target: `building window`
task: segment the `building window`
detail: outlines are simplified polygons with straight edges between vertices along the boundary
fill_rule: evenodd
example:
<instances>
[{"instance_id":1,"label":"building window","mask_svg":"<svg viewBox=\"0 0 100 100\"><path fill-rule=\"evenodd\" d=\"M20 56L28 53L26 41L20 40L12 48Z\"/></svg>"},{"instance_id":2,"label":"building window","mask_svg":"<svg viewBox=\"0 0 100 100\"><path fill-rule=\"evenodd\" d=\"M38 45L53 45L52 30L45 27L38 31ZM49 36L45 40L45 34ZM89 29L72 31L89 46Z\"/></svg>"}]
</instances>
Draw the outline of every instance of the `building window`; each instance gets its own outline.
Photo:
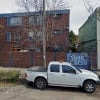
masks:
<instances>
[{"instance_id":1,"label":"building window","mask_svg":"<svg viewBox=\"0 0 100 100\"><path fill-rule=\"evenodd\" d=\"M6 38L7 42L11 42L11 32L7 32L6 34Z\"/></svg>"},{"instance_id":2,"label":"building window","mask_svg":"<svg viewBox=\"0 0 100 100\"><path fill-rule=\"evenodd\" d=\"M30 16L29 19L29 24L34 24L34 16Z\"/></svg>"},{"instance_id":3,"label":"building window","mask_svg":"<svg viewBox=\"0 0 100 100\"><path fill-rule=\"evenodd\" d=\"M38 37L40 41L43 40L43 32L41 31L38 32Z\"/></svg>"},{"instance_id":4,"label":"building window","mask_svg":"<svg viewBox=\"0 0 100 100\"><path fill-rule=\"evenodd\" d=\"M36 32L30 31L29 34L29 39L31 42L34 38L36 41L40 41L44 38L43 37L42 31Z\"/></svg>"},{"instance_id":5,"label":"building window","mask_svg":"<svg viewBox=\"0 0 100 100\"><path fill-rule=\"evenodd\" d=\"M60 30L54 30L54 34L61 34L64 33Z\"/></svg>"},{"instance_id":6,"label":"building window","mask_svg":"<svg viewBox=\"0 0 100 100\"><path fill-rule=\"evenodd\" d=\"M22 25L22 17L12 17L7 19L8 26L17 26Z\"/></svg>"},{"instance_id":7,"label":"building window","mask_svg":"<svg viewBox=\"0 0 100 100\"><path fill-rule=\"evenodd\" d=\"M54 52L60 52L64 51L63 46L59 45L55 45L54 48Z\"/></svg>"},{"instance_id":8,"label":"building window","mask_svg":"<svg viewBox=\"0 0 100 100\"><path fill-rule=\"evenodd\" d=\"M29 19L29 23L32 25L42 25L43 21L41 16L37 15L38 16L30 16Z\"/></svg>"},{"instance_id":9,"label":"building window","mask_svg":"<svg viewBox=\"0 0 100 100\"><path fill-rule=\"evenodd\" d=\"M21 37L19 33L18 35L15 31L14 33L14 41L20 41L21 39Z\"/></svg>"},{"instance_id":10,"label":"building window","mask_svg":"<svg viewBox=\"0 0 100 100\"><path fill-rule=\"evenodd\" d=\"M6 33L7 41L8 42L12 42L10 41L15 42L20 41L21 37L20 34L15 33L17 32L8 32Z\"/></svg>"}]
</instances>

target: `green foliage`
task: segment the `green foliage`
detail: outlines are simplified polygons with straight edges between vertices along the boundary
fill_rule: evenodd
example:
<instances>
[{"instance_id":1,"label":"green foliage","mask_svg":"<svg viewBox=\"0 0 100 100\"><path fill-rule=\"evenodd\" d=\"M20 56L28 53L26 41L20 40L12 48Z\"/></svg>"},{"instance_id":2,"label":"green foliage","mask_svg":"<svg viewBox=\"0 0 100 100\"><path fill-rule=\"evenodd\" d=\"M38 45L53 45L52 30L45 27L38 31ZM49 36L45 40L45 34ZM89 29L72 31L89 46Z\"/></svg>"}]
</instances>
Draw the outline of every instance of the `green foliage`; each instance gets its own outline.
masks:
<instances>
[{"instance_id":1,"label":"green foliage","mask_svg":"<svg viewBox=\"0 0 100 100\"><path fill-rule=\"evenodd\" d=\"M17 82L18 78L19 80L20 71L13 70L11 71L2 71L4 70L0 71L0 82L8 82L13 83Z\"/></svg>"},{"instance_id":2,"label":"green foliage","mask_svg":"<svg viewBox=\"0 0 100 100\"><path fill-rule=\"evenodd\" d=\"M70 31L69 36L69 42L70 48L68 48L72 51L76 51L76 46L77 38L74 32L72 31Z\"/></svg>"}]
</instances>

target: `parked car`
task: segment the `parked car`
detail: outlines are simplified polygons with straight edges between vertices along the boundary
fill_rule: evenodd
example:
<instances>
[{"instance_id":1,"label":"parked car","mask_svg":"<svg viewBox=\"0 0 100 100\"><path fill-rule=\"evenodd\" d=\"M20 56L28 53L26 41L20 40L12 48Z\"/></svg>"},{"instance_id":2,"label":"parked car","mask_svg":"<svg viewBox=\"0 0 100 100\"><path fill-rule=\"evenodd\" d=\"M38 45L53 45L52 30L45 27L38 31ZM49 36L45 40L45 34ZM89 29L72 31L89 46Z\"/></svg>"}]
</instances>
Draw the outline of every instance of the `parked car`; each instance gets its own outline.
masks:
<instances>
[{"instance_id":1,"label":"parked car","mask_svg":"<svg viewBox=\"0 0 100 100\"><path fill-rule=\"evenodd\" d=\"M83 69L80 69L73 66L70 63L66 62L59 62L53 61L55 62L50 62L47 68L39 67L32 67L26 70L25 75L25 79L28 81L33 83L36 88L40 89L44 89L48 86L46 85L55 86L70 87L76 87L84 89L85 91L89 93L93 93L96 89L96 83L100 80L98 76L99 75L97 75L91 71Z\"/></svg>"}]
</instances>

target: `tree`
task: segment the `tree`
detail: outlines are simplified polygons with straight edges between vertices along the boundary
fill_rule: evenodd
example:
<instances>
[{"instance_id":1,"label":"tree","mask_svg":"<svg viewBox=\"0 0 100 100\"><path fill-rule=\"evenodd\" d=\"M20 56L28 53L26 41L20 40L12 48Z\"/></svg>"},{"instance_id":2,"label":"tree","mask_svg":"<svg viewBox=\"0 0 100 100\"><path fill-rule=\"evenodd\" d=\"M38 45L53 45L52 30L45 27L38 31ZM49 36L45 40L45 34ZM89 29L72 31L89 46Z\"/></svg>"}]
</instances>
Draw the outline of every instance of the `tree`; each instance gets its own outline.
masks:
<instances>
[{"instance_id":1,"label":"tree","mask_svg":"<svg viewBox=\"0 0 100 100\"><path fill-rule=\"evenodd\" d=\"M27 23L23 26L24 33L25 32L30 31L31 36L33 32L33 39L32 37L33 43L31 47L34 48L35 46L36 49L37 43L40 43L41 42L42 44L41 35L43 35L42 30L43 22L42 18L43 20L43 0L16 0L16 3L19 8L20 9L22 10L20 11L25 11L29 13L35 12L39 12L39 13L38 15L34 15L34 18L32 18L33 23L35 23L37 20L37 24L39 24L37 28L37 25L33 25L35 26L30 28L30 29L26 27L26 25L27 24L27 26L29 26L27 21L25 20L24 19L25 23ZM48 12L49 9L49 11L56 10L60 10L69 8L68 3L67 1L63 0L46 0L45 8ZM54 20L49 19L49 17L46 17L46 32L49 32L48 28L50 25L51 22L52 29L53 31L54 25ZM46 39L48 42L48 34L46 34ZM40 35L38 34L41 33ZM35 21L34 19L35 17ZM34 47L32 47L33 45Z\"/></svg>"},{"instance_id":2,"label":"tree","mask_svg":"<svg viewBox=\"0 0 100 100\"><path fill-rule=\"evenodd\" d=\"M34 15L35 19L35 20L33 18L32 22L33 20L36 21L38 21L38 25L39 24L37 28L37 25L34 25L34 27L32 27L28 30L31 31L29 30L33 31L31 33L33 32L33 43L31 47L33 48L35 47L36 49L37 44L37 40L39 43L44 41L41 40L41 36L40 38L39 33L41 31L43 31L44 27L43 29L44 24L44 20L46 20L45 27L46 30L44 31L48 32L49 30L51 31L49 33L52 31L53 31L54 27L54 23L55 23L53 19L49 19L49 17L47 17L43 18L44 12L43 13L44 7L44 0L20 0L16 0L17 4L22 11L27 11L28 13L32 13L33 11L38 13L38 17L37 15ZM68 8L68 2L64 0L45 0L46 1L45 4L45 10L49 11L56 10L60 10ZM48 36L46 33L45 37L46 35L45 42L49 41L48 40ZM49 27L51 24L52 28L51 30L49 28ZM44 34L41 32L44 38ZM25 27L24 28L23 26L24 30L26 30ZM55 16L57 15L55 14L54 14ZM43 58L45 58L44 56Z\"/></svg>"},{"instance_id":3,"label":"tree","mask_svg":"<svg viewBox=\"0 0 100 100\"><path fill-rule=\"evenodd\" d=\"M19 8L23 11L39 11L43 10L43 0L16 0L16 3ZM68 3L67 1L63 0L46 0L46 5L45 3L46 8L45 6L46 10L60 10L64 9L69 8Z\"/></svg>"},{"instance_id":4,"label":"tree","mask_svg":"<svg viewBox=\"0 0 100 100\"><path fill-rule=\"evenodd\" d=\"M70 31L69 36L69 46L70 44L69 49L74 52L76 51L76 47L77 37L73 31Z\"/></svg>"},{"instance_id":5,"label":"tree","mask_svg":"<svg viewBox=\"0 0 100 100\"><path fill-rule=\"evenodd\" d=\"M96 0L96 3L94 4L92 3L92 0L83 0L83 3L84 3L85 8L86 8L90 15L92 15L94 13L95 10L96 9L96 14L97 16L96 18L98 21L100 21L100 0ZM94 1L94 0L93 0ZM97 9L96 8L97 8Z\"/></svg>"}]
</instances>

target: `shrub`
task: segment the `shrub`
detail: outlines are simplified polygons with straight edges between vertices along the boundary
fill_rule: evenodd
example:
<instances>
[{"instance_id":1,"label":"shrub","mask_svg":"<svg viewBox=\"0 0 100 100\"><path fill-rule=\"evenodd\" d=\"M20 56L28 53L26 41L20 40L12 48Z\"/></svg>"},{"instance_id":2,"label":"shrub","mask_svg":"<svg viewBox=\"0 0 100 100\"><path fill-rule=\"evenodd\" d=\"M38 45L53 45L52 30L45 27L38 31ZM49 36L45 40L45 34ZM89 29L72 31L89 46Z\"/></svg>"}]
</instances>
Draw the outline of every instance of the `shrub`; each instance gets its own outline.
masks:
<instances>
[{"instance_id":1,"label":"shrub","mask_svg":"<svg viewBox=\"0 0 100 100\"><path fill-rule=\"evenodd\" d=\"M0 82L7 82L14 83L18 81L16 80L18 80L20 75L20 71L13 70L9 71L2 71L4 70L0 71Z\"/></svg>"}]
</instances>

